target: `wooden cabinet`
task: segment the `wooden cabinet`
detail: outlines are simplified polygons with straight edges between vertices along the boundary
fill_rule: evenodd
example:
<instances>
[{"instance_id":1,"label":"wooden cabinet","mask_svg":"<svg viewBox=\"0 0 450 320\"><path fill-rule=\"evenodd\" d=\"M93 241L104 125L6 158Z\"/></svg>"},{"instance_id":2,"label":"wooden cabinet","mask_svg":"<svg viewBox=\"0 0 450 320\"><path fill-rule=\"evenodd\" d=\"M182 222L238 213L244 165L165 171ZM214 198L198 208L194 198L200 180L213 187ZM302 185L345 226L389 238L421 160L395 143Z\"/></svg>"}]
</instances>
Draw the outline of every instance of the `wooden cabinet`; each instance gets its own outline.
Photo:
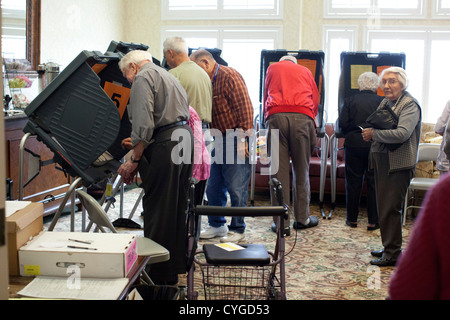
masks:
<instances>
[{"instance_id":1,"label":"wooden cabinet","mask_svg":"<svg viewBox=\"0 0 450 320\"><path fill-rule=\"evenodd\" d=\"M24 189L24 200L36 202L46 199L44 203L44 215L55 212L62 200L50 200L66 192L68 188L67 184L71 183L71 178L62 171L57 169L58 165L54 163L42 167L39 173ZM13 183L13 199L18 199L19 193L19 151L22 138L24 134L22 130L28 119L25 115L20 116L5 117L5 154L6 178L12 179ZM25 147L40 157L43 162L53 159L53 152L42 143L38 141L35 136L30 136L26 142ZM36 171L33 166L33 161L30 160L31 155L25 151L24 162L24 185L33 176Z\"/></svg>"}]
</instances>

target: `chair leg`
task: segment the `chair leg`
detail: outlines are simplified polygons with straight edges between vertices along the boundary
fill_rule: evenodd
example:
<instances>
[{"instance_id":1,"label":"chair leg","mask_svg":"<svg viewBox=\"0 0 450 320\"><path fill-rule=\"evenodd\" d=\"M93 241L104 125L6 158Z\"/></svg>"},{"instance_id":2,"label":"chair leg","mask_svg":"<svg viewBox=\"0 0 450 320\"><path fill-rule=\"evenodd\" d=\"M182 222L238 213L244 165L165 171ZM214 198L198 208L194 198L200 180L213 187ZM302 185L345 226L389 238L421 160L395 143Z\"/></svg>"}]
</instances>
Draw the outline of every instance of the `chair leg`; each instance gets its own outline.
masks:
<instances>
[{"instance_id":1,"label":"chair leg","mask_svg":"<svg viewBox=\"0 0 450 320\"><path fill-rule=\"evenodd\" d=\"M143 270L141 274L142 279L149 285L151 286L155 286L154 282L151 279L145 270Z\"/></svg>"},{"instance_id":2,"label":"chair leg","mask_svg":"<svg viewBox=\"0 0 450 320\"><path fill-rule=\"evenodd\" d=\"M409 207L408 208L409 196L409 188L407 188L407 189L404 202L403 211L403 218L402 216L403 222L403 226L405 226L406 222L406 218Z\"/></svg>"}]
</instances>

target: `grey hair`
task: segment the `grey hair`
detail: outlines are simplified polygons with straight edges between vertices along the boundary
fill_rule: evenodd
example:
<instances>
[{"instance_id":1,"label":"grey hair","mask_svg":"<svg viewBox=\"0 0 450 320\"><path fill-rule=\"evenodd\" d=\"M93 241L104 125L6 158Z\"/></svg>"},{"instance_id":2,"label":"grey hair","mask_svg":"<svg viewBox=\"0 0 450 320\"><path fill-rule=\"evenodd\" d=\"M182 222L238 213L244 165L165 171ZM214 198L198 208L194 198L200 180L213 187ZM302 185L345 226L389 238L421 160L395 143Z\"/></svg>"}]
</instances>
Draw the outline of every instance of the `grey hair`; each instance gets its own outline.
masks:
<instances>
[{"instance_id":1,"label":"grey hair","mask_svg":"<svg viewBox=\"0 0 450 320\"><path fill-rule=\"evenodd\" d=\"M165 40L163 46L163 52L167 52L168 50L172 50L176 53L183 53L188 54L188 46L185 40L181 37L170 37Z\"/></svg>"},{"instance_id":2,"label":"grey hair","mask_svg":"<svg viewBox=\"0 0 450 320\"><path fill-rule=\"evenodd\" d=\"M134 50L126 54L119 62L119 67L122 72L123 72L128 68L131 63L134 63L138 65L144 61L152 61L153 57L149 51L138 50Z\"/></svg>"},{"instance_id":3,"label":"grey hair","mask_svg":"<svg viewBox=\"0 0 450 320\"><path fill-rule=\"evenodd\" d=\"M362 74L361 74L359 78L358 79L358 83L360 90L361 91L365 90L369 90L375 92L377 91L379 84L379 78L377 74L373 72L366 72Z\"/></svg>"},{"instance_id":4,"label":"grey hair","mask_svg":"<svg viewBox=\"0 0 450 320\"><path fill-rule=\"evenodd\" d=\"M294 56L286 55L287 56L283 56L279 61L283 61L287 60L292 62L296 64L297 64L297 60Z\"/></svg>"},{"instance_id":5,"label":"grey hair","mask_svg":"<svg viewBox=\"0 0 450 320\"><path fill-rule=\"evenodd\" d=\"M389 67L391 68L384 69L379 78L379 83L381 88L383 89L384 85L383 87L382 79L385 74L390 73L394 73L398 75L398 79L401 84L402 84L403 88L403 90L406 90L408 88L409 84L409 80L407 76L406 72L403 68L397 67Z\"/></svg>"},{"instance_id":6,"label":"grey hair","mask_svg":"<svg viewBox=\"0 0 450 320\"><path fill-rule=\"evenodd\" d=\"M199 62L200 60L205 59L209 61L211 63L216 62L213 55L208 51L204 49L200 49L196 51L195 51L190 55L190 59L195 62Z\"/></svg>"}]
</instances>

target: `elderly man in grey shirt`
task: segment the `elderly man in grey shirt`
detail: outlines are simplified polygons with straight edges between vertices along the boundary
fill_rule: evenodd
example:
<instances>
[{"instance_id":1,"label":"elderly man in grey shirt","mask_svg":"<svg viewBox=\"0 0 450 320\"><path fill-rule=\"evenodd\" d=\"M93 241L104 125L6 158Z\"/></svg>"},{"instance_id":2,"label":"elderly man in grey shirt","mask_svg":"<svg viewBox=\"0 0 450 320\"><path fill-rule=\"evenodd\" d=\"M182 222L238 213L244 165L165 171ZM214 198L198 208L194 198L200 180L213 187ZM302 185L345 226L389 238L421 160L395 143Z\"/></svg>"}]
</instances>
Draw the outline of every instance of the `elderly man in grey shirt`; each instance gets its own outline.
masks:
<instances>
[{"instance_id":1,"label":"elderly man in grey shirt","mask_svg":"<svg viewBox=\"0 0 450 320\"><path fill-rule=\"evenodd\" d=\"M178 280L178 274L185 273L185 211L187 207L187 202L189 186L189 179L192 175L193 140L192 132L187 123L190 116L187 94L177 79L162 68L155 65L149 52L136 50L129 53L120 61L119 66L123 74L132 85L128 112L132 127L130 143L133 151L131 158L119 168L118 173L122 176L124 183L131 184L138 170L142 181L142 187L146 193L143 199L144 219L144 235L165 247L170 253L170 261L153 265L149 272L153 281L160 284L175 284Z\"/></svg>"}]
</instances>

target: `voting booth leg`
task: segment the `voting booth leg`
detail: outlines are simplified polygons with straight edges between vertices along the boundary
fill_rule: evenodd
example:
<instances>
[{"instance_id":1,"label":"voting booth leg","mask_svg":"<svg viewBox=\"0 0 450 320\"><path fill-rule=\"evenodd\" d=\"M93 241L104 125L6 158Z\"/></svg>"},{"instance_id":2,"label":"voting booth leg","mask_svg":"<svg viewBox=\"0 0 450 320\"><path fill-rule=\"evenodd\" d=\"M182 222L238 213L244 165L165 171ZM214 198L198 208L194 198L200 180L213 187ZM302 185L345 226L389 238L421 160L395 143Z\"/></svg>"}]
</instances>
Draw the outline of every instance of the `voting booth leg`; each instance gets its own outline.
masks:
<instances>
[{"instance_id":1,"label":"voting booth leg","mask_svg":"<svg viewBox=\"0 0 450 320\"><path fill-rule=\"evenodd\" d=\"M256 169L256 165L258 160L257 155L257 142L259 131L256 131L254 136L249 139L250 143L251 165L251 186L250 197L250 201L252 208L255 204L254 200L255 192L255 183ZM255 119L254 120L254 126L255 130L258 126L259 120L259 115L256 115Z\"/></svg>"},{"instance_id":2,"label":"voting booth leg","mask_svg":"<svg viewBox=\"0 0 450 320\"><path fill-rule=\"evenodd\" d=\"M321 138L321 162L320 181L320 185L319 204L321 212L323 219L326 219L326 215L324 211L323 205L324 201L325 186L327 169L327 165L329 146L329 138L327 134L325 132L324 137Z\"/></svg>"},{"instance_id":3,"label":"voting booth leg","mask_svg":"<svg viewBox=\"0 0 450 320\"><path fill-rule=\"evenodd\" d=\"M331 138L330 137L331 159L331 174L330 172L331 178L331 209L329 214L328 219L331 219L334 212L336 199L336 186L337 164L338 143L338 139L337 136L333 134Z\"/></svg>"}]
</instances>

